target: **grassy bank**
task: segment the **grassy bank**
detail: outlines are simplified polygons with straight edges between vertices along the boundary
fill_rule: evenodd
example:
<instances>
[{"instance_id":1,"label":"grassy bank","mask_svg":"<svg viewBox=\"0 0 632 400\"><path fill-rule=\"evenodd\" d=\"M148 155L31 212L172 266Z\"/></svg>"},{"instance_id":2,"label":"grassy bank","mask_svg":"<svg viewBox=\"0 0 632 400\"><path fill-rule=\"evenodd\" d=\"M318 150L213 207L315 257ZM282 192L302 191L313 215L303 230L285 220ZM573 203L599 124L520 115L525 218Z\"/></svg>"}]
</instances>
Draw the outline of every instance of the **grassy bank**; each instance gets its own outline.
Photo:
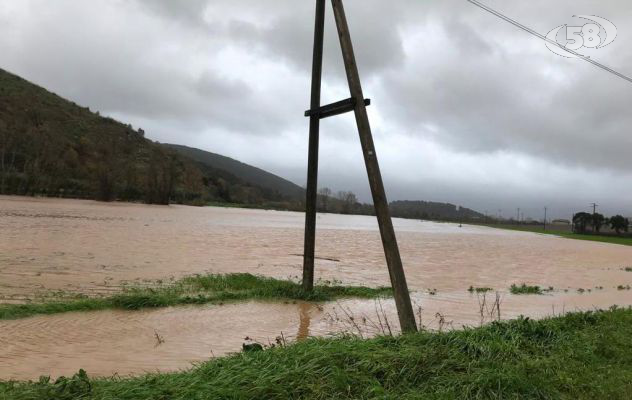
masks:
<instances>
[{"instance_id":1,"label":"grassy bank","mask_svg":"<svg viewBox=\"0 0 632 400\"><path fill-rule=\"evenodd\" d=\"M0 320L23 318L40 314L52 314L75 311L91 311L109 309L133 310L191 304L200 304L252 300L286 300L329 301L344 297L373 298L392 294L390 288L372 288L352 286L328 285L316 285L313 292L307 293L302 290L301 285L291 281L256 276L249 274L230 274L228 275L212 275L187 277L171 284L145 288L141 287L125 288L118 294L109 297L93 298L69 298L39 303L0 305Z\"/></svg>"},{"instance_id":2,"label":"grassy bank","mask_svg":"<svg viewBox=\"0 0 632 400\"><path fill-rule=\"evenodd\" d=\"M612 309L605 311L571 314L561 317L539 321L525 319L493 324L481 328L443 333L425 332L398 337L384 337L368 340L353 338L331 339L313 339L283 348L244 353L207 362L188 372L149 375L137 378L90 379L84 374L54 382L43 379L35 383L0 383L0 398L21 400L66 399L213 399L217 398L252 399L337 399L349 398L414 399L436 399L514 398L529 399L565 398L595 398L626 399L632 391L632 309Z\"/></svg>"},{"instance_id":3,"label":"grassy bank","mask_svg":"<svg viewBox=\"0 0 632 400\"><path fill-rule=\"evenodd\" d=\"M571 239L592 241L630 246L632 246L632 237L623 237L599 235L583 234L579 234L567 231L556 230L554 226L544 230L542 226L522 225L488 224L480 224L483 226L500 229L529 232L558 236Z\"/></svg>"}]
</instances>

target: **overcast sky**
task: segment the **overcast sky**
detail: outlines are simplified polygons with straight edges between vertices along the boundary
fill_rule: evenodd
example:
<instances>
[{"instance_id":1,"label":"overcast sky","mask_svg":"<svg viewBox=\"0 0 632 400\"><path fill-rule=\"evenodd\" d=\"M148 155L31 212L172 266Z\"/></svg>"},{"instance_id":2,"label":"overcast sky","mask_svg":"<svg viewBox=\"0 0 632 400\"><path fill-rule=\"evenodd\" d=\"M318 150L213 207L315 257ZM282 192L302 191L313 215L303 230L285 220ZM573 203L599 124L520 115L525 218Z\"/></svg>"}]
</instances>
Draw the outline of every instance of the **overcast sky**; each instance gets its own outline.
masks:
<instances>
[{"instance_id":1,"label":"overcast sky","mask_svg":"<svg viewBox=\"0 0 632 400\"><path fill-rule=\"evenodd\" d=\"M370 117L389 200L405 199L450 202L494 214L515 215L517 206L525 210L525 216L540 217L546 205L553 216L566 217L573 211L587 210L590 202L600 203L602 212L632 214L632 84L582 61L554 55L540 40L462 0L436 1L406 0L346 0L346 7L366 96L371 98ZM309 103L314 1L262 0L1 0L0 5L0 66L78 103L144 129L150 139L193 146L239 159L305 185L308 123L303 114ZM628 1L518 1L484 0L489 5L543 34L562 24L581 25L588 22L573 15L597 15L611 20L618 28L618 38L605 48L581 51L623 73L632 75L632 4ZM356 192L362 200L371 200L357 133L352 114L322 121L320 186ZM323 104L349 97L331 10L328 5Z\"/></svg>"}]
</instances>

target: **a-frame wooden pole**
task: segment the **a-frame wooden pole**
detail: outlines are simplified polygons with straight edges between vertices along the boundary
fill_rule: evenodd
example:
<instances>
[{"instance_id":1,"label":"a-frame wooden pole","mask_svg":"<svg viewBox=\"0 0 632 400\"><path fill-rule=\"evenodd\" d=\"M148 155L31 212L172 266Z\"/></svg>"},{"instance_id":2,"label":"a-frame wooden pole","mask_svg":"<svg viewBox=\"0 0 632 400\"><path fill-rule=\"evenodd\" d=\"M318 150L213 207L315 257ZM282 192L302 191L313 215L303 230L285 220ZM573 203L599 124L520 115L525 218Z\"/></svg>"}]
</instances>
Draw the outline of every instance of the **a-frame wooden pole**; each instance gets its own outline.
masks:
<instances>
[{"instance_id":1,"label":"a-frame wooden pole","mask_svg":"<svg viewBox=\"0 0 632 400\"><path fill-rule=\"evenodd\" d=\"M312 291L314 284L314 268L317 198L318 162L320 115L316 114L310 116L308 170L306 196L306 212L304 246L303 277L302 285L305 291ZM324 33L326 0L316 0L316 7L315 29L314 40L311 97L311 109L316 110L320 108Z\"/></svg>"},{"instance_id":2,"label":"a-frame wooden pole","mask_svg":"<svg viewBox=\"0 0 632 400\"><path fill-rule=\"evenodd\" d=\"M403 332L413 332L417 331L416 323L401 259L386 197L371 130L351 38L342 0L332 0L333 8L350 90L351 96L355 103L354 111L373 199L393 290L401 328Z\"/></svg>"}]
</instances>

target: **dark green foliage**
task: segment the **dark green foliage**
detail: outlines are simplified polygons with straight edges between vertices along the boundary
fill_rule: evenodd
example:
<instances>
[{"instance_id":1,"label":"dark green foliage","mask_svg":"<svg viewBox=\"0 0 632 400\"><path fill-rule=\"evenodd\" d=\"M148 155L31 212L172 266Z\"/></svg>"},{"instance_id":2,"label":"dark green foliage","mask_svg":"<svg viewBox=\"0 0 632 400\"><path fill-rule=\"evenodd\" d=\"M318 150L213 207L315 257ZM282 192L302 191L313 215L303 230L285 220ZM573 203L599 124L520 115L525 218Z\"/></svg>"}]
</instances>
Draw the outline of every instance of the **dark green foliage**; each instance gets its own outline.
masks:
<instances>
[{"instance_id":1,"label":"dark green foliage","mask_svg":"<svg viewBox=\"0 0 632 400\"><path fill-rule=\"evenodd\" d=\"M575 232L582 234L586 233L586 229L588 225L592 225L592 233L599 234L602 227L606 222L607 220L604 215L598 213L590 214L585 212L581 212L574 215L573 219L573 223L575 227Z\"/></svg>"},{"instance_id":2,"label":"dark green foliage","mask_svg":"<svg viewBox=\"0 0 632 400\"><path fill-rule=\"evenodd\" d=\"M605 224L606 220L605 216L599 213L593 213L592 216L593 232L597 233L597 235L600 231L603 225Z\"/></svg>"},{"instance_id":3,"label":"dark green foliage","mask_svg":"<svg viewBox=\"0 0 632 400\"><path fill-rule=\"evenodd\" d=\"M245 352L250 352L263 351L264 349L264 347L260 344L257 343L249 344L244 343L242 346L242 350Z\"/></svg>"},{"instance_id":4,"label":"dark green foliage","mask_svg":"<svg viewBox=\"0 0 632 400\"><path fill-rule=\"evenodd\" d=\"M305 195L304 189L293 183L268 172L222 155L180 145L164 144L164 146L168 147L189 158L210 168L222 171L230 171L233 176L249 184L258 186L268 191L269 197L274 197L276 193L277 198L287 198L297 200L302 200Z\"/></svg>"},{"instance_id":5,"label":"dark green foliage","mask_svg":"<svg viewBox=\"0 0 632 400\"><path fill-rule=\"evenodd\" d=\"M372 298L391 295L391 288L372 288L352 286L324 285L317 285L313 292L305 293L300 284L290 281L257 276L241 273L243 274L213 275L200 275L185 278L170 285L147 288L126 288L120 293L110 297L94 298L61 299L53 302L21 304L0 304L0 320L22 318L40 314L52 314L75 311L91 311L107 309L118 309L133 310L191 304L219 303L228 301L263 300L284 300L329 301L345 297Z\"/></svg>"},{"instance_id":6,"label":"dark green foliage","mask_svg":"<svg viewBox=\"0 0 632 400\"><path fill-rule=\"evenodd\" d=\"M476 287L470 286L468 290L468 292L473 293L484 293L489 292L494 290L493 288L483 287Z\"/></svg>"},{"instance_id":7,"label":"dark green foliage","mask_svg":"<svg viewBox=\"0 0 632 400\"><path fill-rule=\"evenodd\" d=\"M543 289L542 289L538 286L529 286L524 283L520 286L518 286L514 284L510 287L510 290L511 294L517 295L528 294L537 294L539 295L544 293ZM549 288L548 292L549 291L553 290L553 288Z\"/></svg>"},{"instance_id":8,"label":"dark green foliage","mask_svg":"<svg viewBox=\"0 0 632 400\"><path fill-rule=\"evenodd\" d=\"M87 109L80 107L18 77L0 70L0 87L2 91L0 98L0 194L38 195L96 199L105 201L118 200L142 200L150 203L167 204L179 181L180 177L190 166L162 147L147 140L136 130L108 118L103 118Z\"/></svg>"},{"instance_id":9,"label":"dark green foliage","mask_svg":"<svg viewBox=\"0 0 632 400\"><path fill-rule=\"evenodd\" d=\"M588 225L592 224L592 214L584 212L579 212L573 216L573 222L575 229L575 233L585 233Z\"/></svg>"},{"instance_id":10,"label":"dark green foliage","mask_svg":"<svg viewBox=\"0 0 632 400\"><path fill-rule=\"evenodd\" d=\"M84 398L88 398L92 393L92 384L86 372L82 369L71 378L61 377L53 382L52 383L50 377L41 377L38 382L32 384L38 388L38 392L42 399L69 400Z\"/></svg>"},{"instance_id":11,"label":"dark green foliage","mask_svg":"<svg viewBox=\"0 0 632 400\"><path fill-rule=\"evenodd\" d=\"M350 337L337 339L312 339L289 346L262 351L243 352L230 357L212 360L186 372L167 374L151 374L136 378L90 379L91 389L79 385L76 398L107 400L158 399L182 400L199 399L628 399L632 389L632 310L614 308L609 311L580 313L539 321L523 318L509 322L493 323L485 327L445 333L424 332L397 337L383 337L367 340ZM0 384L0 399L31 400L54 399L58 384L43 381L32 383L13 382Z\"/></svg>"},{"instance_id":12,"label":"dark green foliage","mask_svg":"<svg viewBox=\"0 0 632 400\"><path fill-rule=\"evenodd\" d=\"M620 215L615 215L617 216L614 216L609 219L609 223L612 229L619 235L623 232L628 232L629 230L630 223L628 219Z\"/></svg>"}]
</instances>

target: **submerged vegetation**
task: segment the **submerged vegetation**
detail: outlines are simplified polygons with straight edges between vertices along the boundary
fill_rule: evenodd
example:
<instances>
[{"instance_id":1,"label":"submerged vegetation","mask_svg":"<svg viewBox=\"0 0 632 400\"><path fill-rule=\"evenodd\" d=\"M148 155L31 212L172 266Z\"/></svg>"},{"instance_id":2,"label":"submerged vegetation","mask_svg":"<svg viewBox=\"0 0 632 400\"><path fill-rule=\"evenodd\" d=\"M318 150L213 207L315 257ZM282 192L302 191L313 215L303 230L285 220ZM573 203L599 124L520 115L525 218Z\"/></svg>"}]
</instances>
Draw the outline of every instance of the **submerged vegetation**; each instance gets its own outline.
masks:
<instances>
[{"instance_id":1,"label":"submerged vegetation","mask_svg":"<svg viewBox=\"0 0 632 400\"><path fill-rule=\"evenodd\" d=\"M485 287L477 287L471 286L468 288L468 292L473 293L486 293L494 290L493 288Z\"/></svg>"},{"instance_id":2,"label":"submerged vegetation","mask_svg":"<svg viewBox=\"0 0 632 400\"><path fill-rule=\"evenodd\" d=\"M245 273L223 275L199 275L187 277L172 284L153 287L134 287L126 288L121 292L112 296L99 298L77 297L39 303L0 305L0 320L22 318L40 314L52 314L75 311L93 311L107 309L115 309L134 310L192 304L221 303L231 301L260 300L285 300L328 301L346 297L371 298L390 295L392 291L388 288L371 288L355 286L344 286L328 283L316 285L313 292L304 292L300 284L291 281L257 276Z\"/></svg>"},{"instance_id":3,"label":"submerged vegetation","mask_svg":"<svg viewBox=\"0 0 632 400\"><path fill-rule=\"evenodd\" d=\"M515 285L517 284L512 284L510 288L510 293L516 295L531 294L535 294L539 295L544 294L545 290L544 290L539 286L529 286L524 283L520 286Z\"/></svg>"},{"instance_id":4,"label":"submerged vegetation","mask_svg":"<svg viewBox=\"0 0 632 400\"><path fill-rule=\"evenodd\" d=\"M626 399L632 390L632 349L629 345L632 334L632 310L613 308L609 311L579 313L538 321L525 318L507 322L496 322L480 328L438 333L423 332L396 337L386 336L368 340L351 337L332 339L312 339L288 346L262 351L248 351L204 363L187 372L147 375L135 378L90 379L84 370L71 378L61 378L55 381L45 378L35 382L0 382L0 398L20 400L67 399L200 399L204 398L277 399L317 398L321 399L396 398L457 398L461 399L498 398L542 399L547 398L597 398Z\"/></svg>"}]
</instances>

